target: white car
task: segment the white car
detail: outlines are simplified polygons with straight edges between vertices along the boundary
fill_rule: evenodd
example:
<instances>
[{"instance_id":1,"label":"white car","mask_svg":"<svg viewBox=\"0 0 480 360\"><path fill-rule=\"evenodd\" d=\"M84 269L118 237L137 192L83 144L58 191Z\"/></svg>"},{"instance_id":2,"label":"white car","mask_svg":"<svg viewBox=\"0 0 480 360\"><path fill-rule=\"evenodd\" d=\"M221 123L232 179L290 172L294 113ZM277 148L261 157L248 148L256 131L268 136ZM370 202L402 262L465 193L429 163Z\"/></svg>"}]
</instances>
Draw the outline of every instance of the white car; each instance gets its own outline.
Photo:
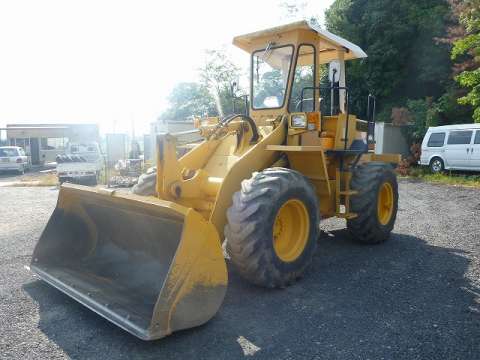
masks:
<instances>
[{"instance_id":1,"label":"white car","mask_svg":"<svg viewBox=\"0 0 480 360\"><path fill-rule=\"evenodd\" d=\"M2 146L0 149L0 171L7 171L14 170L22 174L23 174L25 170L29 169L30 165L28 157L24 152L23 148L15 146Z\"/></svg>"},{"instance_id":2,"label":"white car","mask_svg":"<svg viewBox=\"0 0 480 360\"><path fill-rule=\"evenodd\" d=\"M422 142L420 165L428 165L433 173L438 173L444 170L457 170L480 171L480 124L459 124L434 127L429 128Z\"/></svg>"}]
</instances>

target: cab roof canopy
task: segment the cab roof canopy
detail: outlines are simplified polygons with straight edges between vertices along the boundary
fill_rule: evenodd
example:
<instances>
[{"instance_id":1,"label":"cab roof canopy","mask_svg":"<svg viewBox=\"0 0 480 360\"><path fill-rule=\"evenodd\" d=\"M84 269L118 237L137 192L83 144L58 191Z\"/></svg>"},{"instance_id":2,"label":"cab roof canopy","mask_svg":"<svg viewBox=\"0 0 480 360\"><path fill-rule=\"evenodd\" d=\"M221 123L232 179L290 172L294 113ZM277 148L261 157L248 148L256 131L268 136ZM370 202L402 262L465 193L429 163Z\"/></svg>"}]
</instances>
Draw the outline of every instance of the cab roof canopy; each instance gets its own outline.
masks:
<instances>
[{"instance_id":1,"label":"cab roof canopy","mask_svg":"<svg viewBox=\"0 0 480 360\"><path fill-rule=\"evenodd\" d=\"M317 24L304 20L251 33L238 36L233 39L233 44L238 47L250 53L256 50L263 49L267 47L269 43L274 43L278 45L310 43L316 46L320 63L326 63L339 58L339 53L343 53L342 56L344 60L350 60L362 58L366 58L367 54L358 46L326 30L322 29Z\"/></svg>"}]
</instances>

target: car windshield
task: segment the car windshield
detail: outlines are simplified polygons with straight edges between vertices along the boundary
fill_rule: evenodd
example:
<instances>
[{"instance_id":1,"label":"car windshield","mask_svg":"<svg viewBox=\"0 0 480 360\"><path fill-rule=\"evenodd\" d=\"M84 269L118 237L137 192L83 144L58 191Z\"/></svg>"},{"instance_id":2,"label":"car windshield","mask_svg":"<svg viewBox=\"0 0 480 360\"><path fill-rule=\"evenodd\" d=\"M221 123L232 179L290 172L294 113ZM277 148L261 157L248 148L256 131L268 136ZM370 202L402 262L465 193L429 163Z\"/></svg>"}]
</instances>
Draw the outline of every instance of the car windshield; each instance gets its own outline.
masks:
<instances>
[{"instance_id":1,"label":"car windshield","mask_svg":"<svg viewBox=\"0 0 480 360\"><path fill-rule=\"evenodd\" d=\"M286 90L293 51L293 46L273 47L270 46L265 49L254 52L252 59L252 87L253 109L265 109L278 108L283 106L285 99Z\"/></svg>"},{"instance_id":2,"label":"car windshield","mask_svg":"<svg viewBox=\"0 0 480 360\"><path fill-rule=\"evenodd\" d=\"M15 148L0 148L0 157L11 157L18 156L18 150Z\"/></svg>"}]
</instances>

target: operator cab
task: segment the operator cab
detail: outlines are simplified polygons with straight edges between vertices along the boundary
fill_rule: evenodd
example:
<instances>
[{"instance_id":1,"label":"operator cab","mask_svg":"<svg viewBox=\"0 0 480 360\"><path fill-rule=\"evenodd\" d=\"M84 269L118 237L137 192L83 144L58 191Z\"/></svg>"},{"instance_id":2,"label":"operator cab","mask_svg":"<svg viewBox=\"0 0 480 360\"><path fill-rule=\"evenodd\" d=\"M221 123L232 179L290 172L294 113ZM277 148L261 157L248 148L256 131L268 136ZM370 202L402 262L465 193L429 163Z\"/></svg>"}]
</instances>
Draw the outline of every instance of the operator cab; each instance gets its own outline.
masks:
<instances>
[{"instance_id":1,"label":"operator cab","mask_svg":"<svg viewBox=\"0 0 480 360\"><path fill-rule=\"evenodd\" d=\"M250 116L260 125L266 120L285 115L289 117L289 136L287 140L289 145L321 145L328 149L349 149L360 139L356 139L357 118L348 112L348 93L345 76L345 61L366 58L366 53L358 46L321 28L316 24L306 21L300 21L289 24L236 37L234 37L233 44L251 54L250 93ZM320 84L322 74L329 68L329 83ZM373 143L373 126L363 126L369 129L369 142ZM366 145L366 139L362 140Z\"/></svg>"}]
</instances>

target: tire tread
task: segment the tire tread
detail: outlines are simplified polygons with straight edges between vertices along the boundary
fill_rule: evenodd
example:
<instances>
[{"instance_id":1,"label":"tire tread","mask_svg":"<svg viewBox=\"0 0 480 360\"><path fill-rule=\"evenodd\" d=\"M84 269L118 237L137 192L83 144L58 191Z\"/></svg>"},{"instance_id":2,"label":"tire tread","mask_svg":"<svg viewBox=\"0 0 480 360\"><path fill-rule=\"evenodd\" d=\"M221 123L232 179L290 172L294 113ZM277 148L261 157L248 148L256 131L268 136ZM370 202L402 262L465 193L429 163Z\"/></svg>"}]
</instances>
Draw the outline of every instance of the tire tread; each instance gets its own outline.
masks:
<instances>
[{"instance_id":1,"label":"tire tread","mask_svg":"<svg viewBox=\"0 0 480 360\"><path fill-rule=\"evenodd\" d=\"M300 277L310 262L315 249L316 239L308 250L312 253L306 256L306 260L296 271L284 272L276 266L275 255L265 236L266 231L271 231L271 229L266 229L269 225L267 220L273 208L272 204L278 203L282 194L288 191L305 191L314 202L316 211L315 217L318 226L318 206L317 197L311 183L300 173L291 169L279 168L269 168L259 172L253 173L251 178L243 181L240 190L233 195L233 203L227 212L227 224L224 231L227 242L227 250L234 265L242 276L257 285L268 287L284 287L290 284Z\"/></svg>"}]
</instances>

